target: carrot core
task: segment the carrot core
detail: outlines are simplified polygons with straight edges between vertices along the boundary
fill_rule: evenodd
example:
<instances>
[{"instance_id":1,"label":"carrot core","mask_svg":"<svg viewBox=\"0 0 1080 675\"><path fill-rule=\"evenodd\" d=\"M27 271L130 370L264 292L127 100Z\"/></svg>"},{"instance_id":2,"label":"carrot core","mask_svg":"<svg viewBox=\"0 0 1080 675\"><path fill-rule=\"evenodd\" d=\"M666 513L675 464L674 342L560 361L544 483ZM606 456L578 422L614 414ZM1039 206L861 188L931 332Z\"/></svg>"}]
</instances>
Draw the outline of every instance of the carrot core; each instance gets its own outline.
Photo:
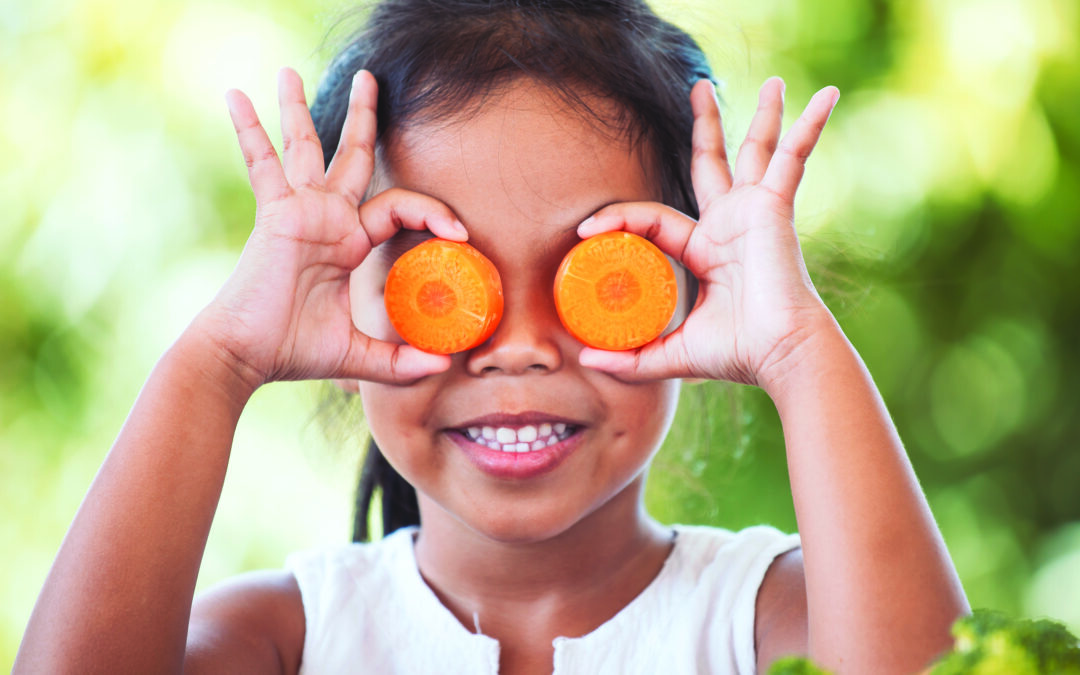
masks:
<instances>
[{"instance_id":1,"label":"carrot core","mask_svg":"<svg viewBox=\"0 0 1080 675\"><path fill-rule=\"evenodd\" d=\"M417 308L426 315L432 318L438 318L444 316L453 310L457 304L456 297L452 289L442 280L425 282L420 288L417 295Z\"/></svg>"},{"instance_id":2,"label":"carrot core","mask_svg":"<svg viewBox=\"0 0 1080 675\"><path fill-rule=\"evenodd\" d=\"M637 348L661 335L673 316L677 301L677 285L673 268L662 252L646 239L628 232L619 231L600 234L580 242L564 258L557 273L554 287L556 308L561 321L570 333L589 346L609 350L625 350Z\"/></svg>"},{"instance_id":3,"label":"carrot core","mask_svg":"<svg viewBox=\"0 0 1080 675\"><path fill-rule=\"evenodd\" d=\"M503 299L500 277L494 265L476 249L464 243L432 238L409 250L394 263L387 277L384 295L384 301L391 325L406 342L431 353L449 354L473 348L488 338L495 329L502 315Z\"/></svg>"},{"instance_id":4,"label":"carrot core","mask_svg":"<svg viewBox=\"0 0 1080 675\"><path fill-rule=\"evenodd\" d=\"M616 313L624 312L631 308L640 300L642 293L640 284L634 275L626 270L620 270L607 274L596 282L595 289L598 301L602 306Z\"/></svg>"}]
</instances>

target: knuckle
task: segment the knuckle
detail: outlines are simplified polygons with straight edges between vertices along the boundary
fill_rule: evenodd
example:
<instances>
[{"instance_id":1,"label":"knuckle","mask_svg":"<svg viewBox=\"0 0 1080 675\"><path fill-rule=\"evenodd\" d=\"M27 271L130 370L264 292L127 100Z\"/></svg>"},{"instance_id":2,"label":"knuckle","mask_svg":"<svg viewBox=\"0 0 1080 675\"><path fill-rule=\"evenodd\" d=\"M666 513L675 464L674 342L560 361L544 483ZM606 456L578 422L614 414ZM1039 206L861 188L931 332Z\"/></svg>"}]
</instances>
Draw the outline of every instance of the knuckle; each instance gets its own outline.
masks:
<instances>
[{"instance_id":1,"label":"knuckle","mask_svg":"<svg viewBox=\"0 0 1080 675\"><path fill-rule=\"evenodd\" d=\"M277 154L272 146L265 148L260 152L254 152L246 149L243 153L245 164L249 170L262 163L268 161L277 160Z\"/></svg>"},{"instance_id":2,"label":"knuckle","mask_svg":"<svg viewBox=\"0 0 1080 675\"><path fill-rule=\"evenodd\" d=\"M356 152L366 156L374 156L375 152L375 147L373 142L367 138L350 138L343 147L346 152Z\"/></svg>"},{"instance_id":3,"label":"knuckle","mask_svg":"<svg viewBox=\"0 0 1080 675\"><path fill-rule=\"evenodd\" d=\"M802 144L786 143L781 146L780 151L784 154L795 159L801 164L805 164L811 153L812 149L812 145Z\"/></svg>"},{"instance_id":4,"label":"knuckle","mask_svg":"<svg viewBox=\"0 0 1080 675\"><path fill-rule=\"evenodd\" d=\"M770 151L770 152L776 148L777 142L775 138L771 135L766 135L756 132L750 132L743 143L750 146L760 146Z\"/></svg>"},{"instance_id":5,"label":"knuckle","mask_svg":"<svg viewBox=\"0 0 1080 675\"><path fill-rule=\"evenodd\" d=\"M704 141L702 142L696 142L692 144L692 160L696 160L715 157L723 158L726 153L723 143Z\"/></svg>"},{"instance_id":6,"label":"knuckle","mask_svg":"<svg viewBox=\"0 0 1080 675\"><path fill-rule=\"evenodd\" d=\"M307 143L311 144L321 149L321 142L316 134L312 132L306 132L296 136L286 136L283 140L283 149L287 152L295 146L300 144Z\"/></svg>"},{"instance_id":7,"label":"knuckle","mask_svg":"<svg viewBox=\"0 0 1080 675\"><path fill-rule=\"evenodd\" d=\"M662 218L660 214L654 214L652 220L647 227L644 233L645 238L651 241L655 239L660 234L662 227Z\"/></svg>"}]
</instances>

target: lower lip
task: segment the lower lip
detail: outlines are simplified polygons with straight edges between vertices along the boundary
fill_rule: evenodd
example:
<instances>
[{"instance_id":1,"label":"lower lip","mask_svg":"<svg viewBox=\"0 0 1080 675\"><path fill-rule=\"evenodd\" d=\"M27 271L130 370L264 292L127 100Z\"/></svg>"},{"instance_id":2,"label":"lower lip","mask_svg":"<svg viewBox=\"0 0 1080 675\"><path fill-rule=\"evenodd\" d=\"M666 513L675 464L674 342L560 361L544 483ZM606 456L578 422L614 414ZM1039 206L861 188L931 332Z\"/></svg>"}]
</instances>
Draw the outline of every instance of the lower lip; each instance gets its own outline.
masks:
<instances>
[{"instance_id":1,"label":"lower lip","mask_svg":"<svg viewBox=\"0 0 1080 675\"><path fill-rule=\"evenodd\" d=\"M581 441L584 429L579 429L568 438L539 450L523 452L505 452L489 448L471 441L466 435L458 431L447 432L449 436L475 465L485 473L498 479L521 480L537 477L552 471L577 448Z\"/></svg>"}]
</instances>

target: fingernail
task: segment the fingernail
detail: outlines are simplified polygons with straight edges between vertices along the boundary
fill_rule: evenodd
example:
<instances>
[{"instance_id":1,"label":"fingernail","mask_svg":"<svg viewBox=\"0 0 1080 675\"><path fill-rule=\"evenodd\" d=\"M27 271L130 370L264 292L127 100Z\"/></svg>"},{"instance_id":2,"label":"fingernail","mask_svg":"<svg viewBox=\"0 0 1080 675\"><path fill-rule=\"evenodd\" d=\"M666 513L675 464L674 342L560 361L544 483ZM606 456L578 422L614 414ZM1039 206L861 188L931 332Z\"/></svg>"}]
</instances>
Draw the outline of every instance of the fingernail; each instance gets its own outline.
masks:
<instances>
[{"instance_id":1,"label":"fingernail","mask_svg":"<svg viewBox=\"0 0 1080 675\"><path fill-rule=\"evenodd\" d=\"M455 219L452 223L452 225L457 232L465 237L469 236L467 230L461 221Z\"/></svg>"},{"instance_id":2,"label":"fingernail","mask_svg":"<svg viewBox=\"0 0 1080 675\"><path fill-rule=\"evenodd\" d=\"M578 231L587 230L596 220L595 216L590 216L579 224Z\"/></svg>"}]
</instances>

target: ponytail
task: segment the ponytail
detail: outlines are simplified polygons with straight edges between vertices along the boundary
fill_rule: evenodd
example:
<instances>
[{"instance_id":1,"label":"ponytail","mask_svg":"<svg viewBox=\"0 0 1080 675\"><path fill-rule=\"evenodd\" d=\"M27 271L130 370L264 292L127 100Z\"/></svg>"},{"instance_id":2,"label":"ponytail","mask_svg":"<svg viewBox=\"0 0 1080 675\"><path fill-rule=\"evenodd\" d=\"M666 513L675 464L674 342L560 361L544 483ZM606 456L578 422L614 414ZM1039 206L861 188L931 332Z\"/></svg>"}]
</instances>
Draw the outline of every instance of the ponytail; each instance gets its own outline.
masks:
<instances>
[{"instance_id":1,"label":"ponytail","mask_svg":"<svg viewBox=\"0 0 1080 675\"><path fill-rule=\"evenodd\" d=\"M419 525L420 517L416 492L414 487L398 474L385 458L373 439L371 439L361 469L356 496L352 541L357 542L366 542L372 540L370 525L371 508L377 496L376 489L380 500L383 536L403 527Z\"/></svg>"}]
</instances>

